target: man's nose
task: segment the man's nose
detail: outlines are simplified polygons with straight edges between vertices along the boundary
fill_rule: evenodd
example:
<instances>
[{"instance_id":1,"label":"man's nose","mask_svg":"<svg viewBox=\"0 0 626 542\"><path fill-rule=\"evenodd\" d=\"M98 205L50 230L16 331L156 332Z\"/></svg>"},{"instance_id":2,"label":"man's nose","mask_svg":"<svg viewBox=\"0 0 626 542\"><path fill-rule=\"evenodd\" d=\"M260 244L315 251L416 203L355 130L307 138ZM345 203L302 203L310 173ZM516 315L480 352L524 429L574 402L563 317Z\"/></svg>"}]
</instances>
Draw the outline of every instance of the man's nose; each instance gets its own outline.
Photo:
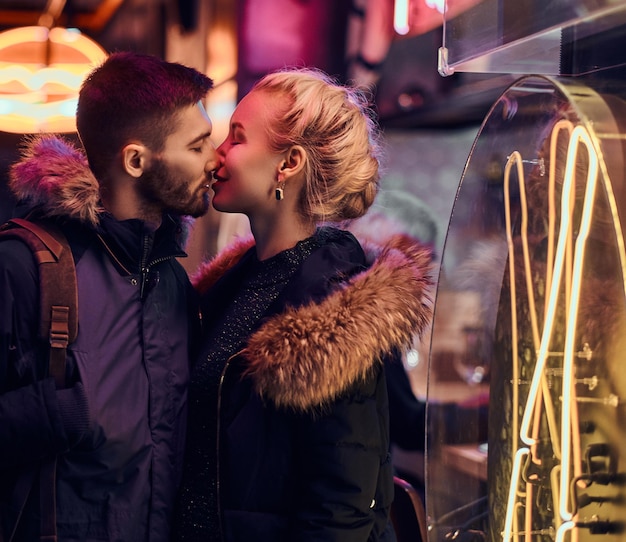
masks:
<instances>
[{"instance_id":1,"label":"man's nose","mask_svg":"<svg viewBox=\"0 0 626 542\"><path fill-rule=\"evenodd\" d=\"M210 172L216 169L219 165L219 156L216 149L214 144L212 142L210 148L208 158L205 164L205 171Z\"/></svg>"}]
</instances>

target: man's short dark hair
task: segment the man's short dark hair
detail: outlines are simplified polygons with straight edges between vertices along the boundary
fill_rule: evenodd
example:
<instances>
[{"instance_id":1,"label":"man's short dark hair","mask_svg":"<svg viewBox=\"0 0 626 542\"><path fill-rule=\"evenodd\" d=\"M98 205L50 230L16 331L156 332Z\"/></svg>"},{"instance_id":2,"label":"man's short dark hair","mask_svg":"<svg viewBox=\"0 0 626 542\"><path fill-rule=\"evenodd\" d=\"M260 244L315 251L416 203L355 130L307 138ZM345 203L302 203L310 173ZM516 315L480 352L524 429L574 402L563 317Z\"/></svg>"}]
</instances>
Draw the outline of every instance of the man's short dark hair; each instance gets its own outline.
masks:
<instances>
[{"instance_id":1,"label":"man's short dark hair","mask_svg":"<svg viewBox=\"0 0 626 542\"><path fill-rule=\"evenodd\" d=\"M101 65L93 70L83 83L80 91L77 110L77 128L91 167L96 177L100 179L120 149L130 141L142 142L157 152L162 149L166 138L176 128L177 116L181 109L191 106L204 98L214 84L210 78L195 69L178 63L168 62L154 56L131 52L117 52L111 54Z\"/></svg>"}]
</instances>

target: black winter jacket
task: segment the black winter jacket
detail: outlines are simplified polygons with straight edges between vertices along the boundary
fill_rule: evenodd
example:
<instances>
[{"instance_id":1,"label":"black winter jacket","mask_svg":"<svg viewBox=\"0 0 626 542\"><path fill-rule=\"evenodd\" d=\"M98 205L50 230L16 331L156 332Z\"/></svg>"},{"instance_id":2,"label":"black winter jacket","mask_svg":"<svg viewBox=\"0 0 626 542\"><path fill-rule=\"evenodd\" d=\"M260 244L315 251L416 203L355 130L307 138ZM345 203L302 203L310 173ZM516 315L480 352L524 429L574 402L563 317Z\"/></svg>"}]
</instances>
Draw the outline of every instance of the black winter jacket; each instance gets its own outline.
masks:
<instances>
[{"instance_id":1,"label":"black winter jacket","mask_svg":"<svg viewBox=\"0 0 626 542\"><path fill-rule=\"evenodd\" d=\"M416 334L422 331L431 313L425 292L430 284L430 251L405 237L396 236L385 248L366 246L367 256L352 235L344 232L311 253L272 305L242 351L231 359L224 370L219 406L219 498L224 539L229 542L331 541L354 542L394 540L387 521L393 494L393 474L389 451L388 401L383 360L397 350L408 348ZM235 245L212 261L194 279L200 292L208 292L207 310L219 303L220 291L236 288L236 273L228 273L250 248L252 241Z\"/></svg>"},{"instance_id":2,"label":"black winter jacket","mask_svg":"<svg viewBox=\"0 0 626 542\"><path fill-rule=\"evenodd\" d=\"M77 339L68 349L68 389L59 391L47 375L48 361L45 344L35 337L39 322L37 269L29 250L19 241L0 241L0 492L0 501L10 499L14 482L44 459L58 454L56 499L58 539L89 541L167 541L174 498L180 477L186 415L186 398L189 370L190 313L194 314L195 294L184 270L174 258L185 255L181 248L182 221L166 216L159 230L150 233L139 220L119 222L99 208L97 183L87 166L84 156L64 141L48 136L32 140L21 163L12 170L15 194L58 223L68 236L76 265L78 288L79 328ZM33 540L39 509L36 484L25 511L17 540ZM5 529L13 512L4 508L1 526Z\"/></svg>"}]
</instances>

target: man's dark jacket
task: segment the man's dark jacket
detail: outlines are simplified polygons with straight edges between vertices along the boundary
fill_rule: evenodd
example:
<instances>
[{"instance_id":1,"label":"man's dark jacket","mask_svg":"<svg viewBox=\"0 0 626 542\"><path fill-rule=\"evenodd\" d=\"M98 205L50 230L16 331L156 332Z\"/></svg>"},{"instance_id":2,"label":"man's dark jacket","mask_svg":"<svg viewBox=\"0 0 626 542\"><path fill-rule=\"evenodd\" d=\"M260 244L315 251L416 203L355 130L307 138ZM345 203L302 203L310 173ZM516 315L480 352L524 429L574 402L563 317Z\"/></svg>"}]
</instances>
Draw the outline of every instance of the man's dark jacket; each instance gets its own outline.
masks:
<instances>
[{"instance_id":1,"label":"man's dark jacket","mask_svg":"<svg viewBox=\"0 0 626 542\"><path fill-rule=\"evenodd\" d=\"M37 268L30 252L21 241L5 240L0 243L0 501L10 499L15 480L44 460L58 454L56 499L58 540L167 541L172 505L180 475L186 416L186 392L189 370L189 343L194 295L186 274L175 258L184 255L181 245L184 230L181 220L166 216L157 232L150 232L140 220L117 221L99 206L98 185L81 152L57 137L44 136L31 140L20 162L11 169L11 186L17 197L60 225L70 242L76 265L78 288L79 326L77 340L69 347L67 365L68 389L58 390L47 374L46 346L36 336L39 321ZM33 540L31 530L38 526L39 503L35 484L21 522L18 540ZM12 511L4 509L3 529Z\"/></svg>"}]
</instances>

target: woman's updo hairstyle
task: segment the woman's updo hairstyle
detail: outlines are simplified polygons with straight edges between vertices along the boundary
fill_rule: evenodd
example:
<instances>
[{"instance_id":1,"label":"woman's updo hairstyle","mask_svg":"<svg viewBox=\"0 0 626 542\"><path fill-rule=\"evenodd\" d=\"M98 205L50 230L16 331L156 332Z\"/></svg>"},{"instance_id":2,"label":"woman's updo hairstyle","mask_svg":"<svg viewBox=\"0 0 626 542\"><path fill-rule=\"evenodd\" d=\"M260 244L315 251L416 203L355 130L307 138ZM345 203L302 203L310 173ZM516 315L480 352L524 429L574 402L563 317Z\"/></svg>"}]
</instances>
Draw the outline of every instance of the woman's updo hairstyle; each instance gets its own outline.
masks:
<instances>
[{"instance_id":1,"label":"woman's updo hairstyle","mask_svg":"<svg viewBox=\"0 0 626 542\"><path fill-rule=\"evenodd\" d=\"M337 222L360 217L365 214L373 202L378 191L381 148L378 129L364 92L359 89L343 86L321 71L309 68L288 68L267 75L254 85L252 91L262 91L278 96L284 106L281 117L267 128L271 143L275 152L284 152L294 145L300 145L305 149L307 156L305 167L305 184L300 203L301 213L317 222Z\"/></svg>"}]
</instances>

